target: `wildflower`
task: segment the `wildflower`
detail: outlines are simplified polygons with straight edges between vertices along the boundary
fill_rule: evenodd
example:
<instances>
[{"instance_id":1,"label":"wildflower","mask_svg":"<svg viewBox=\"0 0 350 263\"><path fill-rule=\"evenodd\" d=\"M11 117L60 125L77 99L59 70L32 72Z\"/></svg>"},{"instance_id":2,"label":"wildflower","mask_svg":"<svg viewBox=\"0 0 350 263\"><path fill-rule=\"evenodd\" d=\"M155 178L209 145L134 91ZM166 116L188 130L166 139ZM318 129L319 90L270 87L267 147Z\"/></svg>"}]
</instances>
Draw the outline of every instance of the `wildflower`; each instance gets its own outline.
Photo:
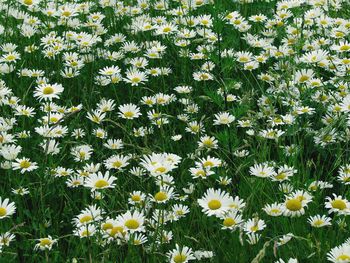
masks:
<instances>
[{"instance_id":1,"label":"wildflower","mask_svg":"<svg viewBox=\"0 0 350 263\"><path fill-rule=\"evenodd\" d=\"M30 159L28 158L18 158L20 159L15 159L15 162L12 163L12 166L13 170L20 170L21 173L23 174L23 173L32 171L38 168L37 163L35 162L30 161Z\"/></svg>"},{"instance_id":2,"label":"wildflower","mask_svg":"<svg viewBox=\"0 0 350 263\"><path fill-rule=\"evenodd\" d=\"M118 224L122 225L126 230L127 231L131 233L138 232L143 232L145 231L144 220L144 216L142 213L135 211L132 213L129 211L128 210L125 214L121 215L117 218Z\"/></svg>"},{"instance_id":3,"label":"wildflower","mask_svg":"<svg viewBox=\"0 0 350 263\"><path fill-rule=\"evenodd\" d=\"M113 176L109 176L109 172L107 171L104 175L100 172L96 173L98 174L93 174L90 176L88 178L85 182L85 186L92 189L93 190L97 190L109 188L114 188L115 185L114 182L117 179Z\"/></svg>"},{"instance_id":4,"label":"wildflower","mask_svg":"<svg viewBox=\"0 0 350 263\"><path fill-rule=\"evenodd\" d=\"M10 202L8 198L4 199L3 200L0 196L0 219L2 219L10 216L15 213L16 209L15 204L14 202Z\"/></svg>"},{"instance_id":5,"label":"wildflower","mask_svg":"<svg viewBox=\"0 0 350 263\"><path fill-rule=\"evenodd\" d=\"M62 85L58 84L41 84L35 89L34 93L34 97L38 97L39 101L44 100L50 100L50 101L55 98L58 99L60 94L64 91L64 89Z\"/></svg>"},{"instance_id":6,"label":"wildflower","mask_svg":"<svg viewBox=\"0 0 350 263\"><path fill-rule=\"evenodd\" d=\"M186 263L190 261L195 259L192 249L186 246L181 247L177 244L176 244L174 249L167 252L167 255L171 263Z\"/></svg>"},{"instance_id":7,"label":"wildflower","mask_svg":"<svg viewBox=\"0 0 350 263\"><path fill-rule=\"evenodd\" d=\"M51 250L53 245L57 243L57 239L51 239L53 238L49 235L48 237L38 239L39 243L36 244L34 249L37 250Z\"/></svg>"},{"instance_id":8,"label":"wildflower","mask_svg":"<svg viewBox=\"0 0 350 263\"><path fill-rule=\"evenodd\" d=\"M212 188L211 188L206 191L206 192L202 198L198 199L198 204L202 207L202 211L208 215L209 216L213 215L218 216L220 216L229 211L230 207L229 206L231 199L231 198L228 193L225 192L220 190L216 190Z\"/></svg>"},{"instance_id":9,"label":"wildflower","mask_svg":"<svg viewBox=\"0 0 350 263\"><path fill-rule=\"evenodd\" d=\"M142 115L141 114L138 107L136 105L130 104L126 104L119 106L119 115L121 118L128 119L132 119L137 118Z\"/></svg>"}]
</instances>

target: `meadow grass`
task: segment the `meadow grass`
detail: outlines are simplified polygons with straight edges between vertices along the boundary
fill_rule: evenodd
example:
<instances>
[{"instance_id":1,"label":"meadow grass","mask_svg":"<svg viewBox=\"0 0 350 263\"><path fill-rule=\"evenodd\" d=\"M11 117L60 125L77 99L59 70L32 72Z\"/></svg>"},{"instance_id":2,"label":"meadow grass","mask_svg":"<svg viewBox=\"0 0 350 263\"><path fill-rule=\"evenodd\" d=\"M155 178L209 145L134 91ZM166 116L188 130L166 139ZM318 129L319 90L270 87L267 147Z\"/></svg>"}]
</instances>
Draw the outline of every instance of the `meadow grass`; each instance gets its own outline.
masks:
<instances>
[{"instance_id":1,"label":"meadow grass","mask_svg":"<svg viewBox=\"0 0 350 263\"><path fill-rule=\"evenodd\" d=\"M8 0L0 2L0 164L0 262L186 262L191 261L214 262L350 262L349 218L350 208L348 187L350 180L349 141L350 135L349 43L350 23L349 2L340 0L238 1L216 0L121 1L111 0L89 1Z\"/></svg>"}]
</instances>

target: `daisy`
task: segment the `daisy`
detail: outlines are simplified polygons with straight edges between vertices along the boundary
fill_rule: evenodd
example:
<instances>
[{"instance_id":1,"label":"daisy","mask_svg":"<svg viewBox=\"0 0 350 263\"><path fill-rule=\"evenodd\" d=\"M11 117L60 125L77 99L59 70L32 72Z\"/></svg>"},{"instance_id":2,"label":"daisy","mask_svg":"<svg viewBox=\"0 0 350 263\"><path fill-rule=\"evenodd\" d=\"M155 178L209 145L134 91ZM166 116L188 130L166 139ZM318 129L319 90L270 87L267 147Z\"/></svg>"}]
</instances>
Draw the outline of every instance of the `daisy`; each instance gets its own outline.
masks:
<instances>
[{"instance_id":1,"label":"daisy","mask_svg":"<svg viewBox=\"0 0 350 263\"><path fill-rule=\"evenodd\" d=\"M104 67L104 68L99 70L99 74L106 76L112 76L116 74L119 74L120 72L120 68L117 66L112 66L108 67Z\"/></svg>"},{"instance_id":2,"label":"daisy","mask_svg":"<svg viewBox=\"0 0 350 263\"><path fill-rule=\"evenodd\" d=\"M345 243L341 245L333 248L330 252L327 253L327 259L332 262L337 263L346 263L350 262L350 244L346 243Z\"/></svg>"},{"instance_id":3,"label":"daisy","mask_svg":"<svg viewBox=\"0 0 350 263\"><path fill-rule=\"evenodd\" d=\"M284 134L284 131L277 129L266 129L268 130L263 130L259 132L259 136L260 136L267 139L277 139Z\"/></svg>"},{"instance_id":4,"label":"daisy","mask_svg":"<svg viewBox=\"0 0 350 263\"><path fill-rule=\"evenodd\" d=\"M2 219L10 216L15 213L16 210L15 203L13 202L10 203L8 198L4 199L3 201L1 197L0 198L0 219Z\"/></svg>"},{"instance_id":5,"label":"daisy","mask_svg":"<svg viewBox=\"0 0 350 263\"><path fill-rule=\"evenodd\" d=\"M134 191L128 196L130 196L128 200L129 203L133 205L140 204L142 204L144 201L145 203L146 195L140 191Z\"/></svg>"},{"instance_id":6,"label":"daisy","mask_svg":"<svg viewBox=\"0 0 350 263\"><path fill-rule=\"evenodd\" d=\"M242 198L241 200L239 196L234 197L236 198L230 200L229 206L230 210L234 211L238 211L243 212L241 211L245 208L246 204Z\"/></svg>"},{"instance_id":7,"label":"daisy","mask_svg":"<svg viewBox=\"0 0 350 263\"><path fill-rule=\"evenodd\" d=\"M141 245L147 242L148 241L147 236L144 236L146 235L140 233L136 233L136 234L130 236L129 240L127 241L131 241L131 244L136 245Z\"/></svg>"},{"instance_id":8,"label":"daisy","mask_svg":"<svg viewBox=\"0 0 350 263\"><path fill-rule=\"evenodd\" d=\"M276 174L271 177L272 181L277 181L281 182L284 181L289 180L289 177L291 177L298 171L291 167L290 167L286 165L279 167Z\"/></svg>"},{"instance_id":9,"label":"daisy","mask_svg":"<svg viewBox=\"0 0 350 263\"><path fill-rule=\"evenodd\" d=\"M57 98L58 99L60 94L62 93L64 89L62 85L58 84L48 84L44 83L46 84L41 84L37 87L35 88L34 93L34 97L36 97L40 100L38 101L45 100L50 100L50 101L55 98Z\"/></svg>"},{"instance_id":10,"label":"daisy","mask_svg":"<svg viewBox=\"0 0 350 263\"><path fill-rule=\"evenodd\" d=\"M38 168L37 163L35 162L31 162L29 158L21 158L19 159L15 159L15 162L12 163L12 166L13 170L20 170L20 173L24 174L25 172L29 172L34 170Z\"/></svg>"},{"instance_id":11,"label":"daisy","mask_svg":"<svg viewBox=\"0 0 350 263\"><path fill-rule=\"evenodd\" d=\"M69 178L66 182L67 186L72 188L76 188L77 187L83 185L83 180L80 176L76 175L77 176L73 176Z\"/></svg>"},{"instance_id":12,"label":"daisy","mask_svg":"<svg viewBox=\"0 0 350 263\"><path fill-rule=\"evenodd\" d=\"M118 115L122 118L125 119L133 119L137 118L141 115L139 107L133 104L125 104L118 107L119 111Z\"/></svg>"},{"instance_id":13,"label":"daisy","mask_svg":"<svg viewBox=\"0 0 350 263\"><path fill-rule=\"evenodd\" d=\"M189 207L185 205L180 204L177 204L173 205L171 209L174 215L175 219L174 219L175 221L183 217L190 212Z\"/></svg>"},{"instance_id":14,"label":"daisy","mask_svg":"<svg viewBox=\"0 0 350 263\"><path fill-rule=\"evenodd\" d=\"M180 247L177 243L176 246L175 244L176 248L167 252L167 255L171 263L186 263L191 260L194 260L195 258L192 249L186 246L183 246L181 249Z\"/></svg>"},{"instance_id":15,"label":"daisy","mask_svg":"<svg viewBox=\"0 0 350 263\"><path fill-rule=\"evenodd\" d=\"M22 148L23 147L12 144L8 144L3 146L0 148L0 155L5 159L9 161L15 160L20 152L21 152Z\"/></svg>"},{"instance_id":16,"label":"daisy","mask_svg":"<svg viewBox=\"0 0 350 263\"><path fill-rule=\"evenodd\" d=\"M109 170L112 169L121 170L128 165L129 165L129 160L132 159L128 156L120 155L113 155L104 161L104 163L105 167Z\"/></svg>"},{"instance_id":17,"label":"daisy","mask_svg":"<svg viewBox=\"0 0 350 263\"><path fill-rule=\"evenodd\" d=\"M313 70L309 69L303 69L301 70L296 72L294 79L295 83L305 83L309 81L309 80L313 78L314 74Z\"/></svg>"},{"instance_id":18,"label":"daisy","mask_svg":"<svg viewBox=\"0 0 350 263\"><path fill-rule=\"evenodd\" d=\"M96 110L90 113L89 111L87 114L87 118L93 122L99 124L105 119L106 115L106 113L98 110Z\"/></svg>"},{"instance_id":19,"label":"daisy","mask_svg":"<svg viewBox=\"0 0 350 263\"><path fill-rule=\"evenodd\" d=\"M350 183L350 164L346 164L346 165L340 167L339 169L337 178L338 180L339 181L346 185L349 185ZM0 149L0 153L1 155L1 151Z\"/></svg>"},{"instance_id":20,"label":"daisy","mask_svg":"<svg viewBox=\"0 0 350 263\"><path fill-rule=\"evenodd\" d=\"M215 173L214 171L211 171L207 169L202 168L202 166L199 167L191 168L190 167L189 171L194 179L198 179L198 178L202 179L206 179L209 176Z\"/></svg>"},{"instance_id":21,"label":"daisy","mask_svg":"<svg viewBox=\"0 0 350 263\"><path fill-rule=\"evenodd\" d=\"M204 71L200 71L198 72L194 72L193 75L193 79L197 81L205 81L212 80L214 78L212 74L208 72Z\"/></svg>"},{"instance_id":22,"label":"daisy","mask_svg":"<svg viewBox=\"0 0 350 263\"><path fill-rule=\"evenodd\" d=\"M89 188L91 188L91 190L97 190L109 188L114 188L115 186L114 182L116 179L117 178L113 176L109 176L109 172L107 171L104 175L100 172L96 173L98 174L93 174L87 178L87 179L85 182L85 186Z\"/></svg>"},{"instance_id":23,"label":"daisy","mask_svg":"<svg viewBox=\"0 0 350 263\"><path fill-rule=\"evenodd\" d=\"M250 219L245 223L244 227L244 231L248 233L248 234L252 234L258 231L259 231L263 230L266 226L265 221L261 219L255 218L254 219Z\"/></svg>"},{"instance_id":24,"label":"daisy","mask_svg":"<svg viewBox=\"0 0 350 263\"><path fill-rule=\"evenodd\" d=\"M32 7L39 4L40 2L40 0L20 0L19 2L25 6L30 7Z\"/></svg>"},{"instance_id":25,"label":"daisy","mask_svg":"<svg viewBox=\"0 0 350 263\"><path fill-rule=\"evenodd\" d=\"M214 121L214 125L225 125L230 126L230 125L235 119L235 117L229 113L225 112L222 112L214 115L215 119Z\"/></svg>"},{"instance_id":26,"label":"daisy","mask_svg":"<svg viewBox=\"0 0 350 263\"><path fill-rule=\"evenodd\" d=\"M53 238L49 235L48 237L44 238L36 239L40 242L36 244L34 248L36 250L51 250L53 245L56 243L57 243L57 239L51 239Z\"/></svg>"},{"instance_id":27,"label":"daisy","mask_svg":"<svg viewBox=\"0 0 350 263\"><path fill-rule=\"evenodd\" d=\"M234 230L238 228L242 224L243 220L241 215L236 211L230 211L226 213L220 216L220 217L223 221L222 222L222 229L227 229Z\"/></svg>"},{"instance_id":28,"label":"daisy","mask_svg":"<svg viewBox=\"0 0 350 263\"><path fill-rule=\"evenodd\" d=\"M86 161L90 159L92 154L93 150L90 145L79 145L81 146L77 146L73 148L72 149L71 153L73 156L75 161L79 162L84 161Z\"/></svg>"},{"instance_id":29,"label":"daisy","mask_svg":"<svg viewBox=\"0 0 350 263\"><path fill-rule=\"evenodd\" d=\"M296 216L300 216L304 214L305 212L304 208L306 205L304 201L298 198L294 198L292 197L290 198L286 198L285 202L284 203L284 215L287 216L295 217Z\"/></svg>"},{"instance_id":30,"label":"daisy","mask_svg":"<svg viewBox=\"0 0 350 263\"><path fill-rule=\"evenodd\" d=\"M109 139L102 145L109 149L114 150L118 150L123 149L124 145L122 140L118 139Z\"/></svg>"},{"instance_id":31,"label":"daisy","mask_svg":"<svg viewBox=\"0 0 350 263\"><path fill-rule=\"evenodd\" d=\"M29 188L20 187L16 189L12 189L12 193L16 194L17 195L23 196L30 193L28 189Z\"/></svg>"},{"instance_id":32,"label":"daisy","mask_svg":"<svg viewBox=\"0 0 350 263\"><path fill-rule=\"evenodd\" d=\"M9 232L7 232L0 235L0 247L3 246L9 246L11 241L12 242L15 238L15 235Z\"/></svg>"},{"instance_id":33,"label":"daisy","mask_svg":"<svg viewBox=\"0 0 350 263\"><path fill-rule=\"evenodd\" d=\"M230 209L229 205L232 199L229 195L229 194L223 191L211 188L206 191L206 192L202 198L197 200L199 205L202 207L202 211L208 215L209 216L215 215L216 216L220 216L226 212Z\"/></svg>"},{"instance_id":34,"label":"daisy","mask_svg":"<svg viewBox=\"0 0 350 263\"><path fill-rule=\"evenodd\" d=\"M74 217L73 221L78 227L83 226L85 226L97 221L100 221L102 218L102 210L95 205L91 205L86 208L87 209L82 210L80 214L75 218Z\"/></svg>"},{"instance_id":35,"label":"daisy","mask_svg":"<svg viewBox=\"0 0 350 263\"><path fill-rule=\"evenodd\" d=\"M310 216L308 219L308 221L312 227L314 227L318 228L331 225L331 218L324 215L318 215L314 216Z\"/></svg>"},{"instance_id":36,"label":"daisy","mask_svg":"<svg viewBox=\"0 0 350 263\"><path fill-rule=\"evenodd\" d=\"M250 174L258 177L265 178L271 177L276 175L276 173L274 169L275 168L270 166L266 163L261 163L263 164L256 164L249 169Z\"/></svg>"},{"instance_id":37,"label":"daisy","mask_svg":"<svg viewBox=\"0 0 350 263\"><path fill-rule=\"evenodd\" d=\"M165 203L167 202L174 197L174 190L173 188L168 186L169 187L164 187L159 191L156 193L155 193L153 197L152 196L154 202L159 203Z\"/></svg>"},{"instance_id":38,"label":"daisy","mask_svg":"<svg viewBox=\"0 0 350 263\"><path fill-rule=\"evenodd\" d=\"M325 202L325 208L329 209L328 213L337 213L342 215L343 214L349 214L350 210L350 205L349 201L341 196L337 196L337 195L333 193L333 199L330 197L326 197L327 202Z\"/></svg>"},{"instance_id":39,"label":"daisy","mask_svg":"<svg viewBox=\"0 0 350 263\"><path fill-rule=\"evenodd\" d=\"M117 220L119 224L126 228L125 229L125 230L131 233L138 232L143 232L145 231L144 220L145 218L143 214L137 211L135 211L132 213L129 211L128 210L125 214L118 216Z\"/></svg>"},{"instance_id":40,"label":"daisy","mask_svg":"<svg viewBox=\"0 0 350 263\"><path fill-rule=\"evenodd\" d=\"M73 234L80 237L80 238L84 238L93 236L96 232L96 227L94 225L90 224L91 225L87 225L81 226L74 230Z\"/></svg>"},{"instance_id":41,"label":"daisy","mask_svg":"<svg viewBox=\"0 0 350 263\"><path fill-rule=\"evenodd\" d=\"M131 84L131 86L139 86L140 84L144 84L148 79L147 74L143 72L136 69L128 69L126 73L126 78L125 76L124 81Z\"/></svg>"},{"instance_id":42,"label":"daisy","mask_svg":"<svg viewBox=\"0 0 350 263\"><path fill-rule=\"evenodd\" d=\"M264 206L263 210L269 215L272 216L279 216L283 214L284 210L284 205L282 204L274 203L270 205L269 204Z\"/></svg>"},{"instance_id":43,"label":"daisy","mask_svg":"<svg viewBox=\"0 0 350 263\"><path fill-rule=\"evenodd\" d=\"M201 148L214 149L218 148L218 142L215 137L207 136L202 136L200 139L199 143L198 141L198 146Z\"/></svg>"},{"instance_id":44,"label":"daisy","mask_svg":"<svg viewBox=\"0 0 350 263\"><path fill-rule=\"evenodd\" d=\"M205 158L203 158L196 162L195 163L197 167L202 167L207 170L212 169L210 168L220 167L222 165L222 161L220 159L213 157L208 156Z\"/></svg>"},{"instance_id":45,"label":"daisy","mask_svg":"<svg viewBox=\"0 0 350 263\"><path fill-rule=\"evenodd\" d=\"M161 154L154 153L150 154L152 155L144 156L142 161L141 164L152 176L157 177L166 174L170 172L177 167L177 166L181 159L181 157L174 154L160 153Z\"/></svg>"},{"instance_id":46,"label":"daisy","mask_svg":"<svg viewBox=\"0 0 350 263\"><path fill-rule=\"evenodd\" d=\"M175 24L171 23L166 23L168 24L163 24L157 27L156 30L156 34L159 35L168 35L177 31L177 26Z\"/></svg>"},{"instance_id":47,"label":"daisy","mask_svg":"<svg viewBox=\"0 0 350 263\"><path fill-rule=\"evenodd\" d=\"M347 52L349 52L350 50L350 43L346 41L340 41L338 45L333 45L331 48L331 49L336 51L340 53Z\"/></svg>"}]
</instances>

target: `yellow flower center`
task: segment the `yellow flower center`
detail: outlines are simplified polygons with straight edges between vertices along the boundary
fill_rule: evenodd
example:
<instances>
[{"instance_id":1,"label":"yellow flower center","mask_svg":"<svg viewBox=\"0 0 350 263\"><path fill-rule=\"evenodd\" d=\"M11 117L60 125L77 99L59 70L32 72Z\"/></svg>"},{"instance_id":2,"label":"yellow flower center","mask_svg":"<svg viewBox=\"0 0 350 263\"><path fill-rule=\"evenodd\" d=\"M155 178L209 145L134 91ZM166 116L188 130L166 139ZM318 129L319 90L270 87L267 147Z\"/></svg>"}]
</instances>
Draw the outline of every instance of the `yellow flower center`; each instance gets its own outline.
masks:
<instances>
[{"instance_id":1,"label":"yellow flower center","mask_svg":"<svg viewBox=\"0 0 350 263\"><path fill-rule=\"evenodd\" d=\"M116 162L113 162L112 166L116 168L120 168L122 166L122 162L118 161L114 161Z\"/></svg>"},{"instance_id":2,"label":"yellow flower center","mask_svg":"<svg viewBox=\"0 0 350 263\"><path fill-rule=\"evenodd\" d=\"M137 229L140 225L138 221L134 219L130 219L125 222L125 226L129 229Z\"/></svg>"},{"instance_id":3,"label":"yellow flower center","mask_svg":"<svg viewBox=\"0 0 350 263\"><path fill-rule=\"evenodd\" d=\"M44 238L40 240L40 246L47 246L51 245L52 241L48 238Z\"/></svg>"},{"instance_id":4,"label":"yellow flower center","mask_svg":"<svg viewBox=\"0 0 350 263\"><path fill-rule=\"evenodd\" d=\"M88 230L84 230L81 234L81 236L85 237L90 235L90 232Z\"/></svg>"},{"instance_id":5,"label":"yellow flower center","mask_svg":"<svg viewBox=\"0 0 350 263\"><path fill-rule=\"evenodd\" d=\"M350 50L350 45L343 45L345 46L341 46L340 49L342 51L346 51Z\"/></svg>"},{"instance_id":6,"label":"yellow flower center","mask_svg":"<svg viewBox=\"0 0 350 263\"><path fill-rule=\"evenodd\" d=\"M157 193L156 193L154 197L156 201L161 201L159 202L166 200L168 197L166 193L161 191Z\"/></svg>"},{"instance_id":7,"label":"yellow flower center","mask_svg":"<svg viewBox=\"0 0 350 263\"><path fill-rule=\"evenodd\" d=\"M214 166L214 163L211 161L205 161L203 164L204 167L210 167Z\"/></svg>"},{"instance_id":8,"label":"yellow flower center","mask_svg":"<svg viewBox=\"0 0 350 263\"><path fill-rule=\"evenodd\" d=\"M50 86L46 86L43 90L42 92L44 93L42 94L49 95L54 93L54 89Z\"/></svg>"},{"instance_id":9,"label":"yellow flower center","mask_svg":"<svg viewBox=\"0 0 350 263\"><path fill-rule=\"evenodd\" d=\"M7 213L7 212L6 208L2 207L0 207L0 217L2 217L6 215Z\"/></svg>"},{"instance_id":10,"label":"yellow flower center","mask_svg":"<svg viewBox=\"0 0 350 263\"><path fill-rule=\"evenodd\" d=\"M309 77L310 76L304 75L300 77L299 81L301 82L305 82L310 79L309 78Z\"/></svg>"},{"instance_id":11,"label":"yellow flower center","mask_svg":"<svg viewBox=\"0 0 350 263\"><path fill-rule=\"evenodd\" d=\"M110 236L114 236L119 233L121 233L123 235L125 234L124 229L124 228L120 226L118 226L111 228L111 229L109 233Z\"/></svg>"},{"instance_id":12,"label":"yellow flower center","mask_svg":"<svg viewBox=\"0 0 350 263\"><path fill-rule=\"evenodd\" d=\"M164 173L166 170L166 168L164 167L157 167L159 168L155 169L155 172L160 173Z\"/></svg>"},{"instance_id":13,"label":"yellow flower center","mask_svg":"<svg viewBox=\"0 0 350 263\"><path fill-rule=\"evenodd\" d=\"M196 176L198 176L205 177L206 175L205 171L204 170L200 170L196 172Z\"/></svg>"},{"instance_id":14,"label":"yellow flower center","mask_svg":"<svg viewBox=\"0 0 350 263\"><path fill-rule=\"evenodd\" d=\"M226 227L230 227L236 224L236 221L232 218L226 218L225 220L224 218L223 225Z\"/></svg>"},{"instance_id":15,"label":"yellow flower center","mask_svg":"<svg viewBox=\"0 0 350 263\"><path fill-rule=\"evenodd\" d=\"M106 180L105 180L101 179L96 181L94 186L97 188L103 188L110 185L109 184Z\"/></svg>"},{"instance_id":16,"label":"yellow flower center","mask_svg":"<svg viewBox=\"0 0 350 263\"><path fill-rule=\"evenodd\" d=\"M16 57L13 55L9 55L5 58L9 61L11 61L15 60Z\"/></svg>"},{"instance_id":17,"label":"yellow flower center","mask_svg":"<svg viewBox=\"0 0 350 263\"><path fill-rule=\"evenodd\" d=\"M132 118L134 115L134 113L130 111L128 111L124 113L124 116L127 118Z\"/></svg>"},{"instance_id":18,"label":"yellow flower center","mask_svg":"<svg viewBox=\"0 0 350 263\"><path fill-rule=\"evenodd\" d=\"M20 168L25 169L30 167L31 163L29 161L25 160L24 160L20 162Z\"/></svg>"},{"instance_id":19,"label":"yellow flower center","mask_svg":"<svg viewBox=\"0 0 350 263\"><path fill-rule=\"evenodd\" d=\"M62 15L66 17L69 17L71 14L71 12L67 10L63 12L62 11Z\"/></svg>"},{"instance_id":20,"label":"yellow flower center","mask_svg":"<svg viewBox=\"0 0 350 263\"><path fill-rule=\"evenodd\" d=\"M93 219L91 215L86 215L82 217L81 217L79 221L81 222L79 223L86 223L92 220Z\"/></svg>"},{"instance_id":21,"label":"yellow flower center","mask_svg":"<svg viewBox=\"0 0 350 263\"><path fill-rule=\"evenodd\" d=\"M275 179L280 180L282 180L286 178L286 174L285 173L281 173L277 175L276 174Z\"/></svg>"},{"instance_id":22,"label":"yellow flower center","mask_svg":"<svg viewBox=\"0 0 350 263\"><path fill-rule=\"evenodd\" d=\"M259 230L258 226L256 225L253 226L249 229L253 232L255 232Z\"/></svg>"},{"instance_id":23,"label":"yellow flower center","mask_svg":"<svg viewBox=\"0 0 350 263\"><path fill-rule=\"evenodd\" d=\"M132 83L137 83L141 81L142 80L138 77L133 77L131 80Z\"/></svg>"},{"instance_id":24,"label":"yellow flower center","mask_svg":"<svg viewBox=\"0 0 350 263\"><path fill-rule=\"evenodd\" d=\"M324 221L319 219L315 221L314 220L314 225L317 226L321 226L324 222Z\"/></svg>"},{"instance_id":25,"label":"yellow flower center","mask_svg":"<svg viewBox=\"0 0 350 263\"><path fill-rule=\"evenodd\" d=\"M22 2L26 5L32 5L33 4L33 0L25 0Z\"/></svg>"},{"instance_id":26,"label":"yellow flower center","mask_svg":"<svg viewBox=\"0 0 350 263\"><path fill-rule=\"evenodd\" d=\"M275 209L271 209L271 213L276 214L281 212L281 210L276 208Z\"/></svg>"},{"instance_id":27,"label":"yellow flower center","mask_svg":"<svg viewBox=\"0 0 350 263\"><path fill-rule=\"evenodd\" d=\"M132 201L137 202L141 201L141 196L138 195L134 195L131 197Z\"/></svg>"},{"instance_id":28,"label":"yellow flower center","mask_svg":"<svg viewBox=\"0 0 350 263\"><path fill-rule=\"evenodd\" d=\"M291 199L287 201L286 204L287 209L291 211L297 211L301 209L302 207L302 202L298 199Z\"/></svg>"},{"instance_id":29,"label":"yellow flower center","mask_svg":"<svg viewBox=\"0 0 350 263\"><path fill-rule=\"evenodd\" d=\"M203 140L203 144L208 147L212 147L213 145L213 141L209 139L204 141Z\"/></svg>"},{"instance_id":30,"label":"yellow flower center","mask_svg":"<svg viewBox=\"0 0 350 263\"><path fill-rule=\"evenodd\" d=\"M208 205L209 209L214 210L215 210L219 209L222 205L220 201L215 199L214 199L210 201L209 201Z\"/></svg>"},{"instance_id":31,"label":"yellow flower center","mask_svg":"<svg viewBox=\"0 0 350 263\"><path fill-rule=\"evenodd\" d=\"M336 260L340 260L345 262L346 261L350 261L350 256L346 254L342 254L336 258L338 259Z\"/></svg>"},{"instance_id":32,"label":"yellow flower center","mask_svg":"<svg viewBox=\"0 0 350 263\"><path fill-rule=\"evenodd\" d=\"M108 222L106 224L105 222L102 226L102 229L105 230L112 229L113 228L113 224Z\"/></svg>"},{"instance_id":33,"label":"yellow flower center","mask_svg":"<svg viewBox=\"0 0 350 263\"><path fill-rule=\"evenodd\" d=\"M347 207L345 202L342 200L335 200L331 202L332 207L336 209L343 210L347 208L345 207Z\"/></svg>"},{"instance_id":34,"label":"yellow flower center","mask_svg":"<svg viewBox=\"0 0 350 263\"><path fill-rule=\"evenodd\" d=\"M173 259L175 263L181 263L185 262L187 258L186 255L185 255L181 253L179 254L176 255L176 257L175 255Z\"/></svg>"},{"instance_id":35,"label":"yellow flower center","mask_svg":"<svg viewBox=\"0 0 350 263\"><path fill-rule=\"evenodd\" d=\"M51 117L50 120L51 123L56 123L59 119L56 117Z\"/></svg>"}]
</instances>

